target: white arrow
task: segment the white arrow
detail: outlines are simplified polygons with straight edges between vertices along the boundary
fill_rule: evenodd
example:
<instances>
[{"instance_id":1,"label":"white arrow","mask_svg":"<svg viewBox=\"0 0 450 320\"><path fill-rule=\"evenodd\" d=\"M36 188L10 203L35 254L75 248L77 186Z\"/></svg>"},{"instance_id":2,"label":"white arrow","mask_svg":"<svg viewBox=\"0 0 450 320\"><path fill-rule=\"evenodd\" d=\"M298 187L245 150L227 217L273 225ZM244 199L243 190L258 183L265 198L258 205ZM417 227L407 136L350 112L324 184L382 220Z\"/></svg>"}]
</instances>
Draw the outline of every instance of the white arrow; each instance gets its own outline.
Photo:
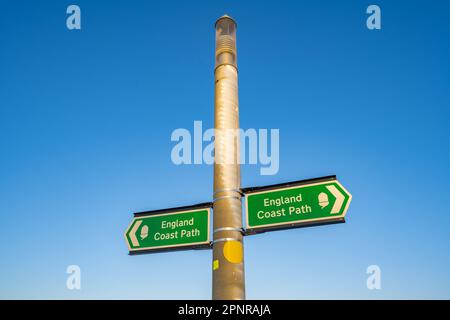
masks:
<instances>
[{"instance_id":1,"label":"white arrow","mask_svg":"<svg viewBox=\"0 0 450 320\"><path fill-rule=\"evenodd\" d=\"M136 222L130 231L129 236L131 241L134 247L135 246L139 246L139 244L138 240L136 236L136 233L139 227L142 223L142 220L140 220Z\"/></svg>"},{"instance_id":2,"label":"white arrow","mask_svg":"<svg viewBox=\"0 0 450 320\"><path fill-rule=\"evenodd\" d=\"M331 210L330 214L334 214L339 213L345 199L344 195L333 185L328 185L330 186L326 186L326 187L333 195L336 199L336 200Z\"/></svg>"}]
</instances>

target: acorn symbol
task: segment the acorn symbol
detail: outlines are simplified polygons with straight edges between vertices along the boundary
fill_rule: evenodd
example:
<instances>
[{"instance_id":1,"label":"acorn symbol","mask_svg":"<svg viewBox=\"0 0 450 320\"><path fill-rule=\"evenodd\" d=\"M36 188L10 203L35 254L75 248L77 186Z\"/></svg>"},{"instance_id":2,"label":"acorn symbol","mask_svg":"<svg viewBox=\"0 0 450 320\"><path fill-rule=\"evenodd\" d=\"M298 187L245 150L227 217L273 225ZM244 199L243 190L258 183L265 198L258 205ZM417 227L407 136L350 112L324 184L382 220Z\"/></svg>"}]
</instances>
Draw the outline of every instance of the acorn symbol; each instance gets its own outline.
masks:
<instances>
[{"instance_id":1,"label":"acorn symbol","mask_svg":"<svg viewBox=\"0 0 450 320\"><path fill-rule=\"evenodd\" d=\"M141 228L140 237L142 241L144 239L147 238L148 234L148 230L149 230L147 225L145 225Z\"/></svg>"},{"instance_id":2,"label":"acorn symbol","mask_svg":"<svg viewBox=\"0 0 450 320\"><path fill-rule=\"evenodd\" d=\"M318 199L319 205L321 208L322 209L329 205L329 201L328 196L326 193L322 192L318 195Z\"/></svg>"}]
</instances>

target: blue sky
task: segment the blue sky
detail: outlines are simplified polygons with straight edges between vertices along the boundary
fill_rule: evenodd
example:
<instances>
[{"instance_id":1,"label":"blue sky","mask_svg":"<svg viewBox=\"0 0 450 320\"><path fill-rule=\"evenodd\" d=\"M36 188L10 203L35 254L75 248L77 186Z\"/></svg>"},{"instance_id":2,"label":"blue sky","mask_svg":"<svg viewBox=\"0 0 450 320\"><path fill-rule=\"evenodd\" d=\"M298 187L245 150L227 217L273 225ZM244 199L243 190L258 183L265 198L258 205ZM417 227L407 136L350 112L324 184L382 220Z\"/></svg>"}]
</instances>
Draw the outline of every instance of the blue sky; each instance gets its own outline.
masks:
<instances>
[{"instance_id":1,"label":"blue sky","mask_svg":"<svg viewBox=\"0 0 450 320\"><path fill-rule=\"evenodd\" d=\"M449 111L450 103L450 29L448 23L449 3L445 1L118 1L19 1L2 1L0 21L0 298L87 299L209 299L211 295L211 251L189 251L129 257L123 234L134 212L193 204L211 200L213 167L206 165L175 166L170 159L172 130L179 128L192 129L194 120L201 120L205 128L213 127L214 77L214 20L227 12L238 21L240 123L243 128L275 128L280 130L280 171L274 176L260 176L258 166L242 166L243 187L279 183L334 174L353 196L345 224L280 231L245 237L246 297L252 299L371 299L450 298L450 216L446 201L450 193ZM82 30L69 31L66 27L66 7L72 3L81 6ZM373 31L366 29L366 7L378 3L382 13L382 29ZM66 289L66 266L74 264L81 267L81 291ZM374 263L381 268L381 290L366 289L366 268Z\"/></svg>"}]
</instances>

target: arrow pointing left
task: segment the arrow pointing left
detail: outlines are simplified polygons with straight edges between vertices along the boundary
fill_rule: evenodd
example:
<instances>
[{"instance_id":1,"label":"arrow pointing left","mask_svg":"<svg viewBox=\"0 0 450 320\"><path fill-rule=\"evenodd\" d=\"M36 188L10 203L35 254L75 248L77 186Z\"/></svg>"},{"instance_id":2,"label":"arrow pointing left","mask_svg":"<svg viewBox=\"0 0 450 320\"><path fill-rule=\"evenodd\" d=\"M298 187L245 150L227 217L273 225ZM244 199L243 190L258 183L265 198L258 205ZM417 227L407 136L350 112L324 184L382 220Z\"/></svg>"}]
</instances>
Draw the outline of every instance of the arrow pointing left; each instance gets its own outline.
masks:
<instances>
[{"instance_id":1,"label":"arrow pointing left","mask_svg":"<svg viewBox=\"0 0 450 320\"><path fill-rule=\"evenodd\" d=\"M139 244L138 240L136 236L136 233L139 227L142 223L142 220L138 220L134 225L130 231L129 236L133 246L139 246Z\"/></svg>"}]
</instances>

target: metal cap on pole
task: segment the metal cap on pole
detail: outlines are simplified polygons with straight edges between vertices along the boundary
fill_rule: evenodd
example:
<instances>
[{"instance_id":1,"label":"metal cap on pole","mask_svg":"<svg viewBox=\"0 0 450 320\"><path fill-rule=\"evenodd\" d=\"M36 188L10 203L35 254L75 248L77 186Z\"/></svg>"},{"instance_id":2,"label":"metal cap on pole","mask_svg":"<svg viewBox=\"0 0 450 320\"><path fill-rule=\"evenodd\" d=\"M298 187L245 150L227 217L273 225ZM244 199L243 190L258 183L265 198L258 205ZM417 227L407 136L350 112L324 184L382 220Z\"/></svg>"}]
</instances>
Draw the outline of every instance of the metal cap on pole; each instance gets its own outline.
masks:
<instances>
[{"instance_id":1,"label":"metal cap on pole","mask_svg":"<svg viewBox=\"0 0 450 320\"><path fill-rule=\"evenodd\" d=\"M215 151L214 178L213 263L212 299L245 299L244 259L243 248L242 215L240 184L239 125L238 90L238 80L236 42L236 22L230 17L226 15L218 19L215 25L216 33L215 66Z\"/></svg>"}]
</instances>

